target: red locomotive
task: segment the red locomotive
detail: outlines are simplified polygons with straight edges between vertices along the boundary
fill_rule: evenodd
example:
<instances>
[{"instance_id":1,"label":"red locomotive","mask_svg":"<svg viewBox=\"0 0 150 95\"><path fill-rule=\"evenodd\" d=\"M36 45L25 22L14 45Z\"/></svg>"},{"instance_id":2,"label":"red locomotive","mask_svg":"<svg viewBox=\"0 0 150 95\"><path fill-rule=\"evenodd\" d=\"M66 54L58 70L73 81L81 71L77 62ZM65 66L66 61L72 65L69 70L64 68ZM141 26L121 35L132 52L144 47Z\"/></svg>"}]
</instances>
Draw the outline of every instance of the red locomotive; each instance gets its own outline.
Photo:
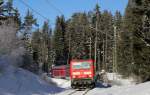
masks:
<instances>
[{"instance_id":1,"label":"red locomotive","mask_svg":"<svg viewBox=\"0 0 150 95\"><path fill-rule=\"evenodd\" d=\"M92 60L72 60L70 63L70 70L71 86L73 88L77 88L81 87L92 88L95 86L96 81L96 77L95 70L94 61Z\"/></svg>"}]
</instances>

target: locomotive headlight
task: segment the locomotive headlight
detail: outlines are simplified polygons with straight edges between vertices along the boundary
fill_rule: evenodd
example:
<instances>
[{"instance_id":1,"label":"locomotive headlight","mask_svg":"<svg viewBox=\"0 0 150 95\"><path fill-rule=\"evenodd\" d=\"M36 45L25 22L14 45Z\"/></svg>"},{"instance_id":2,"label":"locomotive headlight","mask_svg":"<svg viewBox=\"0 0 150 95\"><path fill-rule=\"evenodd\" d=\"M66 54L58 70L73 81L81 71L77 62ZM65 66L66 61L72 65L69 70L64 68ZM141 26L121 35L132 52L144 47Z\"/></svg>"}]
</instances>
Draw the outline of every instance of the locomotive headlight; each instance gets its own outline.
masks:
<instances>
[{"instance_id":1,"label":"locomotive headlight","mask_svg":"<svg viewBox=\"0 0 150 95\"><path fill-rule=\"evenodd\" d=\"M92 75L89 75L89 77L92 77Z\"/></svg>"},{"instance_id":2,"label":"locomotive headlight","mask_svg":"<svg viewBox=\"0 0 150 95\"><path fill-rule=\"evenodd\" d=\"M73 76L73 78L76 78L76 76Z\"/></svg>"},{"instance_id":3,"label":"locomotive headlight","mask_svg":"<svg viewBox=\"0 0 150 95\"><path fill-rule=\"evenodd\" d=\"M90 72L84 72L84 74L88 75L92 73Z\"/></svg>"},{"instance_id":4,"label":"locomotive headlight","mask_svg":"<svg viewBox=\"0 0 150 95\"><path fill-rule=\"evenodd\" d=\"M80 75L80 72L73 72L73 75Z\"/></svg>"}]
</instances>

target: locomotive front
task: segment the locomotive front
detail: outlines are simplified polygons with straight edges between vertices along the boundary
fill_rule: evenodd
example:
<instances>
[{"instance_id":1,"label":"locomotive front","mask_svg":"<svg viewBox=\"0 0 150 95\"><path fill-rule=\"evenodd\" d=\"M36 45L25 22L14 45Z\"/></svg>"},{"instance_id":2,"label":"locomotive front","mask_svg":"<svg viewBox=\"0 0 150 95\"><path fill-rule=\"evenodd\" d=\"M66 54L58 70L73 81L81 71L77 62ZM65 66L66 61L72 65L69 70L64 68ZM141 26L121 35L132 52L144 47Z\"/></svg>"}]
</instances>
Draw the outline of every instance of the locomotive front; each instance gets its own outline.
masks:
<instances>
[{"instance_id":1,"label":"locomotive front","mask_svg":"<svg viewBox=\"0 0 150 95\"><path fill-rule=\"evenodd\" d=\"M70 64L70 70L71 86L73 88L78 88L83 87L81 88L85 87L88 88L92 88L96 85L95 84L94 74L95 76L94 72L95 74L94 69L94 61L92 60L72 60Z\"/></svg>"}]
</instances>

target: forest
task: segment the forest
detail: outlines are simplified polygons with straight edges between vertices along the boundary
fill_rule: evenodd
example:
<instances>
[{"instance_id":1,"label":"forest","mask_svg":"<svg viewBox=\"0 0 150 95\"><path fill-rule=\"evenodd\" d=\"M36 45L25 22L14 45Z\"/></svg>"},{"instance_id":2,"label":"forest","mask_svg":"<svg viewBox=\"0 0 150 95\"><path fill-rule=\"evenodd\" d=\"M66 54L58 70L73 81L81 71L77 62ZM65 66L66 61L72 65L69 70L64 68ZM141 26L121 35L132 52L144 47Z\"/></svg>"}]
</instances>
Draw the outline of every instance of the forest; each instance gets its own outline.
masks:
<instances>
[{"instance_id":1,"label":"forest","mask_svg":"<svg viewBox=\"0 0 150 95\"><path fill-rule=\"evenodd\" d=\"M101 5L96 4L94 8L86 12L79 12L73 13L69 19L66 19L64 15L60 16L57 16L55 26L54 28L50 27L50 21L46 20L42 26L43 27L39 27L37 21L32 12L33 11L27 10L26 15L23 19L21 19L19 11L13 7L13 0L8 0L8 2L3 2L3 0L0 0L0 57L11 52L15 50L19 50L23 51L21 64L17 64L17 66L21 67L37 74L44 72L49 72L53 65L68 65L71 59L95 59L97 69L100 70L104 69L108 72L115 72L120 74L126 77L131 77L135 78L139 82L144 82L150 80L150 0L129 0L129 1L124 14L118 11L114 14L113 14L107 10L101 11Z\"/></svg>"}]
</instances>

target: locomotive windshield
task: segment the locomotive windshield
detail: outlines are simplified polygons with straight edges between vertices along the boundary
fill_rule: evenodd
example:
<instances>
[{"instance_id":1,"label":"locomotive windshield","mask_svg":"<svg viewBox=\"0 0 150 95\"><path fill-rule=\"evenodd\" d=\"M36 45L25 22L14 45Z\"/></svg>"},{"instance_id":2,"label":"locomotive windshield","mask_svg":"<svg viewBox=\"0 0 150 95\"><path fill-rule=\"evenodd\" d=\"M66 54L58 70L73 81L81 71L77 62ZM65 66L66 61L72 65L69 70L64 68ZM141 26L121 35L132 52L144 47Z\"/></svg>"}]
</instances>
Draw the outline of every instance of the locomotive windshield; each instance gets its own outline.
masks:
<instances>
[{"instance_id":1,"label":"locomotive windshield","mask_svg":"<svg viewBox=\"0 0 150 95\"><path fill-rule=\"evenodd\" d=\"M74 63L73 65L73 69L90 69L90 63L86 62L77 62L79 63Z\"/></svg>"}]
</instances>

